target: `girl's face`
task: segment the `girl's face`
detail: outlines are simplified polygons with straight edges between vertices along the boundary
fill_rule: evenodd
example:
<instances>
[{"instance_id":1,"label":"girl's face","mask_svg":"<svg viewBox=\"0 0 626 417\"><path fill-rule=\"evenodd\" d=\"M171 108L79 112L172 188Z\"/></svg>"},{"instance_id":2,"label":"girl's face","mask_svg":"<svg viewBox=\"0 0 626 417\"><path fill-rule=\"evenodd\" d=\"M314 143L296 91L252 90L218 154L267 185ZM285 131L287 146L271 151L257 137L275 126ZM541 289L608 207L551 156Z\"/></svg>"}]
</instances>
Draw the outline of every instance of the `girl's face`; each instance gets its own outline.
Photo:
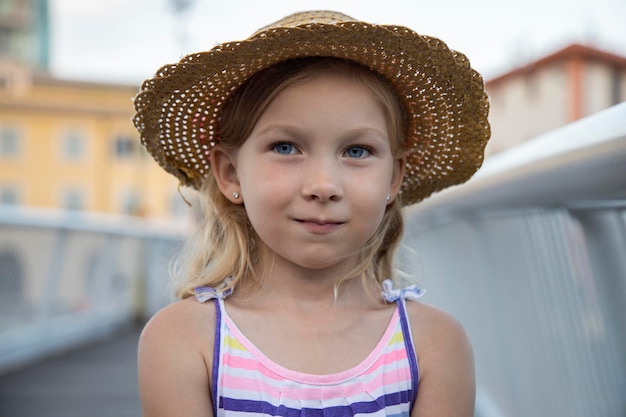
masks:
<instances>
[{"instance_id":1,"label":"girl's face","mask_svg":"<svg viewBox=\"0 0 626 417\"><path fill-rule=\"evenodd\" d=\"M320 269L343 265L346 269L353 266L360 250L380 225L386 207L388 194L393 200L402 181L403 159L394 159L383 109L364 85L351 77L335 73L325 72L290 86L277 95L261 116L248 138L237 152L229 156L217 157L214 168L223 173L230 188L221 187L227 196L235 190L239 192L250 220L261 241L271 253L275 254L274 267L280 262L306 269ZM219 159L229 159L230 168L220 168Z\"/></svg>"}]
</instances>

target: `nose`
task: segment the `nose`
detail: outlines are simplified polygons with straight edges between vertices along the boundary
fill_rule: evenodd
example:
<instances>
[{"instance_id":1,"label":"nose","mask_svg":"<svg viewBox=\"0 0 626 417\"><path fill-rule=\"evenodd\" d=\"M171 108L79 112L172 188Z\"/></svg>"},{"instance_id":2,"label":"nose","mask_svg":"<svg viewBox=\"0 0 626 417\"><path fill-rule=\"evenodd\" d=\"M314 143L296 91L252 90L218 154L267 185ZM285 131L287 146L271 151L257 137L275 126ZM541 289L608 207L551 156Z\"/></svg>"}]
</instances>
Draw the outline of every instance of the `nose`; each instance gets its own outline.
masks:
<instances>
[{"instance_id":1,"label":"nose","mask_svg":"<svg viewBox=\"0 0 626 417\"><path fill-rule=\"evenodd\" d=\"M302 196L308 200L317 200L321 202L333 201L337 201L341 199L343 195L343 191L339 179L340 173L338 167L328 161L312 161L307 167L304 173L304 179L302 187Z\"/></svg>"}]
</instances>

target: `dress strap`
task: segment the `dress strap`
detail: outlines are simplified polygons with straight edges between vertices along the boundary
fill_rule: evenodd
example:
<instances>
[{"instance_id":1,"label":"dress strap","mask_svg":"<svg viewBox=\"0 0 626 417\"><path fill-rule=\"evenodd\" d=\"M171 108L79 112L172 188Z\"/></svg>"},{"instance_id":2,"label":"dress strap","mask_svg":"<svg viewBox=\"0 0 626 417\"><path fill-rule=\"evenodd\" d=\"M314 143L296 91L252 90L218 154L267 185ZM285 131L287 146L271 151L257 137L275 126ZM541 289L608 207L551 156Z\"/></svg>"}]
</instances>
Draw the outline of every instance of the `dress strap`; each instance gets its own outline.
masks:
<instances>
[{"instance_id":1,"label":"dress strap","mask_svg":"<svg viewBox=\"0 0 626 417\"><path fill-rule=\"evenodd\" d=\"M410 368L412 385L411 394L411 404L410 409L413 409L417 396L419 376L419 368L410 324L405 304L406 300L416 300L422 296L426 291L414 285L398 289L393 289L393 282L390 278L383 282L383 287L382 296L388 302L395 302L398 308L402 330L404 337L404 341Z\"/></svg>"},{"instance_id":2,"label":"dress strap","mask_svg":"<svg viewBox=\"0 0 626 417\"><path fill-rule=\"evenodd\" d=\"M221 356L223 317L223 298L214 297L213 299L216 311L216 316L213 351L213 361L211 377L212 382L211 385L211 392L214 416L217 416L218 408L218 391L220 360Z\"/></svg>"},{"instance_id":3,"label":"dress strap","mask_svg":"<svg viewBox=\"0 0 626 417\"><path fill-rule=\"evenodd\" d=\"M411 383L412 387L411 392L411 404L410 409L412 410L416 400L419 387L418 380L419 382L419 367L412 333L406 308L406 300L400 295L395 302L396 302L399 313L402 330L404 337L405 348L407 353L407 357L411 374Z\"/></svg>"},{"instance_id":4,"label":"dress strap","mask_svg":"<svg viewBox=\"0 0 626 417\"><path fill-rule=\"evenodd\" d=\"M224 299L230 295L233 291L234 287L230 284L232 280L231 278L226 278L224 282L217 287L201 286L195 288L194 291L196 300L200 302L205 302L212 299Z\"/></svg>"},{"instance_id":5,"label":"dress strap","mask_svg":"<svg viewBox=\"0 0 626 417\"><path fill-rule=\"evenodd\" d=\"M216 315L214 339L213 354L213 368L211 374L211 392L213 407L213 415L217 417L218 407L218 394L219 372L221 353L224 308L223 304L223 300L233 292L234 287L230 285L231 279L227 278L224 282L217 287L203 286L196 287L194 290L196 300L202 303L213 300L215 307Z\"/></svg>"},{"instance_id":6,"label":"dress strap","mask_svg":"<svg viewBox=\"0 0 626 417\"><path fill-rule=\"evenodd\" d=\"M426 291L426 290L420 288L415 285L411 285L403 288L397 289L393 289L393 281L390 279L386 279L383 283L383 288L382 295L384 299L388 302L394 302L400 300L416 300L422 296Z\"/></svg>"}]
</instances>

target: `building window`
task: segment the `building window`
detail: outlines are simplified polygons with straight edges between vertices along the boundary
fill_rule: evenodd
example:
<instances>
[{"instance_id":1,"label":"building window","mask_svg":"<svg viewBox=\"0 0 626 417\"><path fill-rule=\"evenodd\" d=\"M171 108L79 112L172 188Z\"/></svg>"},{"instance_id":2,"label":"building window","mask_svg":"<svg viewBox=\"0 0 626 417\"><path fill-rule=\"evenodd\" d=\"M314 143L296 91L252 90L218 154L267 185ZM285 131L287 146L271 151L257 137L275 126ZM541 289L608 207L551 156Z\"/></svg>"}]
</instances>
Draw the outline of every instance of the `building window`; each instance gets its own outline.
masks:
<instances>
[{"instance_id":1,"label":"building window","mask_svg":"<svg viewBox=\"0 0 626 417\"><path fill-rule=\"evenodd\" d=\"M0 127L0 156L7 157L15 157L19 154L20 150L20 137L19 133L17 129L12 127Z\"/></svg>"},{"instance_id":2,"label":"building window","mask_svg":"<svg viewBox=\"0 0 626 417\"><path fill-rule=\"evenodd\" d=\"M16 205L20 204L20 199L19 192L16 187L12 186L0 186L0 205Z\"/></svg>"},{"instance_id":3,"label":"building window","mask_svg":"<svg viewBox=\"0 0 626 417\"><path fill-rule=\"evenodd\" d=\"M63 136L62 143L62 152L64 157L69 160L78 160L82 159L85 155L86 149L86 140L84 134L79 131L73 130L68 132Z\"/></svg>"},{"instance_id":4,"label":"building window","mask_svg":"<svg viewBox=\"0 0 626 417\"><path fill-rule=\"evenodd\" d=\"M132 157L135 151L135 140L127 136L119 136L115 139L114 146L114 152L116 157L121 158L127 158Z\"/></svg>"},{"instance_id":5,"label":"building window","mask_svg":"<svg viewBox=\"0 0 626 417\"><path fill-rule=\"evenodd\" d=\"M80 211L85 209L85 198L84 193L79 189L75 188L71 188L64 191L62 197L62 207L68 210Z\"/></svg>"}]
</instances>

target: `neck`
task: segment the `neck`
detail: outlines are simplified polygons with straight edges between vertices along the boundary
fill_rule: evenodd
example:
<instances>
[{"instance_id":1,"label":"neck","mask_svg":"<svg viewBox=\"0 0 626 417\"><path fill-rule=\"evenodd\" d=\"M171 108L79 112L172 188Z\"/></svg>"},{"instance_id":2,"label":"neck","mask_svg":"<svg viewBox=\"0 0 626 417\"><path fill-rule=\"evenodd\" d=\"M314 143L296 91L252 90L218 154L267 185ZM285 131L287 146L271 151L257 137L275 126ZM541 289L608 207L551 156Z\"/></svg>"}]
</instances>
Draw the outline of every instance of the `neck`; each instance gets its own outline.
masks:
<instances>
[{"instance_id":1,"label":"neck","mask_svg":"<svg viewBox=\"0 0 626 417\"><path fill-rule=\"evenodd\" d=\"M237 292L242 297L258 300L266 300L284 305L291 304L297 304L300 308L317 306L322 307L335 306L339 303L350 303L357 300L361 302L368 297L368 292L376 297L379 290L373 285L366 289L363 285L364 280L359 276L355 277L347 276L356 264L356 259L350 259L327 268L306 268L283 259L267 256L261 256L261 260L257 271L261 282L260 288L239 288ZM367 280L364 282L373 282L373 280Z\"/></svg>"}]
</instances>

